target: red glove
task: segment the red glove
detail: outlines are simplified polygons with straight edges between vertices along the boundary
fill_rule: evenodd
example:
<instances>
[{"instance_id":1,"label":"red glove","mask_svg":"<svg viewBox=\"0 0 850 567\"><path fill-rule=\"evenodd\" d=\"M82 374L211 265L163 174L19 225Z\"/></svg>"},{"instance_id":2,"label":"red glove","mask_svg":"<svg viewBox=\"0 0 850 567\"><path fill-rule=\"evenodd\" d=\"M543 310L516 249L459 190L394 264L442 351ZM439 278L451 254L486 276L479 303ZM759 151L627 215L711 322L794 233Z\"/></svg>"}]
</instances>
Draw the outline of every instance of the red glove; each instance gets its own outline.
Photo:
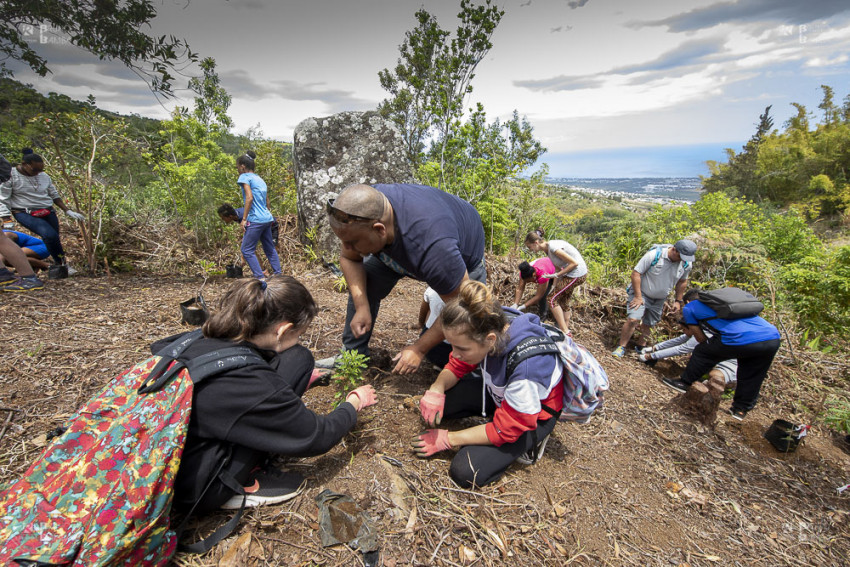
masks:
<instances>
[{"instance_id":1,"label":"red glove","mask_svg":"<svg viewBox=\"0 0 850 567\"><path fill-rule=\"evenodd\" d=\"M432 427L439 424L443 415L446 395L428 389L420 400L420 411L423 419L427 425Z\"/></svg>"},{"instance_id":2,"label":"red glove","mask_svg":"<svg viewBox=\"0 0 850 567\"><path fill-rule=\"evenodd\" d=\"M375 404L376 402L376 394L374 388L370 385L365 385L357 388L349 393L349 396L354 395L358 397L360 401L358 411Z\"/></svg>"},{"instance_id":3,"label":"red glove","mask_svg":"<svg viewBox=\"0 0 850 567\"><path fill-rule=\"evenodd\" d=\"M428 457L438 452L451 449L452 447L448 439L448 430L442 429L429 429L417 437L412 444L413 450L419 458Z\"/></svg>"}]
</instances>

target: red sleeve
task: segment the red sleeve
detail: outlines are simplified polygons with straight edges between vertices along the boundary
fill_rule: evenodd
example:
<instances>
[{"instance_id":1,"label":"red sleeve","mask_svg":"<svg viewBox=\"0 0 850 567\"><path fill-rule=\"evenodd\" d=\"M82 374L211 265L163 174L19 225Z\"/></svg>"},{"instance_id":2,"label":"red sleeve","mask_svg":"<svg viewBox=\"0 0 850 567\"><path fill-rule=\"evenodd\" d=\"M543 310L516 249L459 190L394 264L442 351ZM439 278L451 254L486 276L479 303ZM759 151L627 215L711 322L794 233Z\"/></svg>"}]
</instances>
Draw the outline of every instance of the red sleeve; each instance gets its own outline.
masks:
<instances>
[{"instance_id":1,"label":"red sleeve","mask_svg":"<svg viewBox=\"0 0 850 567\"><path fill-rule=\"evenodd\" d=\"M450 353L448 362L443 369L449 370L459 379L476 368L476 365L472 365L458 360Z\"/></svg>"},{"instance_id":2,"label":"red sleeve","mask_svg":"<svg viewBox=\"0 0 850 567\"><path fill-rule=\"evenodd\" d=\"M520 412L509 405L507 401L503 401L500 407L496 409L493 420L486 425L485 431L491 443L495 446L516 442L524 432L536 429L538 421L544 421L549 419L553 416L545 410L537 414L529 414ZM550 393L546 399L541 400L541 404L546 406L557 412L563 410L563 398L564 386L562 380Z\"/></svg>"}]
</instances>

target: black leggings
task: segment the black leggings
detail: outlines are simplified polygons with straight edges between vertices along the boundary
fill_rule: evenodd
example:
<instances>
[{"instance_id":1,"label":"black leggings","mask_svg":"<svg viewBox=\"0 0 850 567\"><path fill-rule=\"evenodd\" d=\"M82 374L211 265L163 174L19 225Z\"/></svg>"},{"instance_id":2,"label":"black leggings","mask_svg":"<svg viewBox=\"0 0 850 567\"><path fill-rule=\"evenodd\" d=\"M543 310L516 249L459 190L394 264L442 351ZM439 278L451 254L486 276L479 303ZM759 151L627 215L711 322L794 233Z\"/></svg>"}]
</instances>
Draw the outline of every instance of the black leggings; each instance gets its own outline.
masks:
<instances>
[{"instance_id":1,"label":"black leggings","mask_svg":"<svg viewBox=\"0 0 850 567\"><path fill-rule=\"evenodd\" d=\"M454 482L463 488L481 487L496 481L502 477L507 469L516 459L532 449L554 429L558 419L552 418L539 422L536 430L528 431L523 434L513 443L507 443L499 447L491 445L472 445L462 447L452 461L449 473ZM482 389L484 385L483 379L477 371L464 377L456 386L446 392L446 400L444 410L444 418L449 419L482 415ZM491 418L496 408L495 402L487 391L484 396L484 414Z\"/></svg>"}]
</instances>

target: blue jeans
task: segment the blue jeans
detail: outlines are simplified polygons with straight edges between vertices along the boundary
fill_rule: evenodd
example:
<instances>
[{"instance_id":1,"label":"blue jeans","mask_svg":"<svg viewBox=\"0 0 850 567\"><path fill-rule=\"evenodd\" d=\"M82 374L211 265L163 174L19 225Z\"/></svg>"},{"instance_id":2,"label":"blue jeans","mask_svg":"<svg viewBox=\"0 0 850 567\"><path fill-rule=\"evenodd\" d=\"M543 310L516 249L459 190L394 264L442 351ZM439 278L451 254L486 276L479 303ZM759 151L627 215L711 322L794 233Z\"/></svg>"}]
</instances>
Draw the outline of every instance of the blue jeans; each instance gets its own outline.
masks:
<instances>
[{"instance_id":1,"label":"blue jeans","mask_svg":"<svg viewBox=\"0 0 850 567\"><path fill-rule=\"evenodd\" d=\"M50 214L44 217L35 217L25 212L14 212L13 214L16 221L29 230L41 237L48 251L56 263L63 263L65 255L64 250L61 244L59 233L59 222L55 211L51 208Z\"/></svg>"},{"instance_id":2,"label":"blue jeans","mask_svg":"<svg viewBox=\"0 0 850 567\"><path fill-rule=\"evenodd\" d=\"M241 251L255 278L263 278L264 276L261 266L256 254L256 250L258 242L261 244L267 258L272 269L274 275L281 275L281 267L278 255L275 248L272 236L273 221L266 223L255 223L249 222L242 240L241 247Z\"/></svg>"},{"instance_id":3,"label":"blue jeans","mask_svg":"<svg viewBox=\"0 0 850 567\"><path fill-rule=\"evenodd\" d=\"M377 317L382 299L386 297L403 276L390 268L374 255L368 255L362 263L366 273L366 290L372 321L371 329L359 337L354 337L350 325L356 311L351 295L349 294L345 325L343 332L343 349L348 350L355 350L369 357L369 350L368 346ZM469 274L470 279L486 283L486 268L483 259Z\"/></svg>"}]
</instances>

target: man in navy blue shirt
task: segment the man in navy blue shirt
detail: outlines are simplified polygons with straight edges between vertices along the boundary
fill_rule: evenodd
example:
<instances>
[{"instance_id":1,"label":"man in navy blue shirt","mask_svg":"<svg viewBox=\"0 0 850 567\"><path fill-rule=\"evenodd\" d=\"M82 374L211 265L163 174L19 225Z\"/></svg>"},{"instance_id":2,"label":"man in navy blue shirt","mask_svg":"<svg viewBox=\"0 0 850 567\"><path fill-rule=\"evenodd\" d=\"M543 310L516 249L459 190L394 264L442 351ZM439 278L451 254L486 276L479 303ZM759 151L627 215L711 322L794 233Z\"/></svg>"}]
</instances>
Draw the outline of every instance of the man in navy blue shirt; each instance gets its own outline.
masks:
<instances>
[{"instance_id":1,"label":"man in navy blue shirt","mask_svg":"<svg viewBox=\"0 0 850 567\"><path fill-rule=\"evenodd\" d=\"M475 208L466 201L433 187L409 184L379 184L374 186L356 185L345 188L337 199L328 202L326 207L332 229L341 242L340 264L349 288L349 299L343 338L343 348L368 355L368 345L381 302L403 276L426 282L445 302L455 296L462 282L467 279L486 282L486 269L484 265L484 232L482 222ZM425 354L444 339L439 319L415 343L404 348L394 359L397 363L393 371L408 375L418 368ZM333 365L333 360L317 361L317 366Z\"/></svg>"},{"instance_id":2,"label":"man in navy blue shirt","mask_svg":"<svg viewBox=\"0 0 850 567\"><path fill-rule=\"evenodd\" d=\"M720 319L714 310L697 299L688 303L683 309L681 323L687 328L686 333L691 334L699 343L694 350L686 368L679 379L664 378L663 382L670 388L683 393L719 362L730 359L738 359L737 378L738 382L730 412L735 419L742 420L755 405L763 382L780 345L780 335L775 326L758 316L735 319ZM713 336L707 339L702 326L708 327Z\"/></svg>"}]
</instances>

